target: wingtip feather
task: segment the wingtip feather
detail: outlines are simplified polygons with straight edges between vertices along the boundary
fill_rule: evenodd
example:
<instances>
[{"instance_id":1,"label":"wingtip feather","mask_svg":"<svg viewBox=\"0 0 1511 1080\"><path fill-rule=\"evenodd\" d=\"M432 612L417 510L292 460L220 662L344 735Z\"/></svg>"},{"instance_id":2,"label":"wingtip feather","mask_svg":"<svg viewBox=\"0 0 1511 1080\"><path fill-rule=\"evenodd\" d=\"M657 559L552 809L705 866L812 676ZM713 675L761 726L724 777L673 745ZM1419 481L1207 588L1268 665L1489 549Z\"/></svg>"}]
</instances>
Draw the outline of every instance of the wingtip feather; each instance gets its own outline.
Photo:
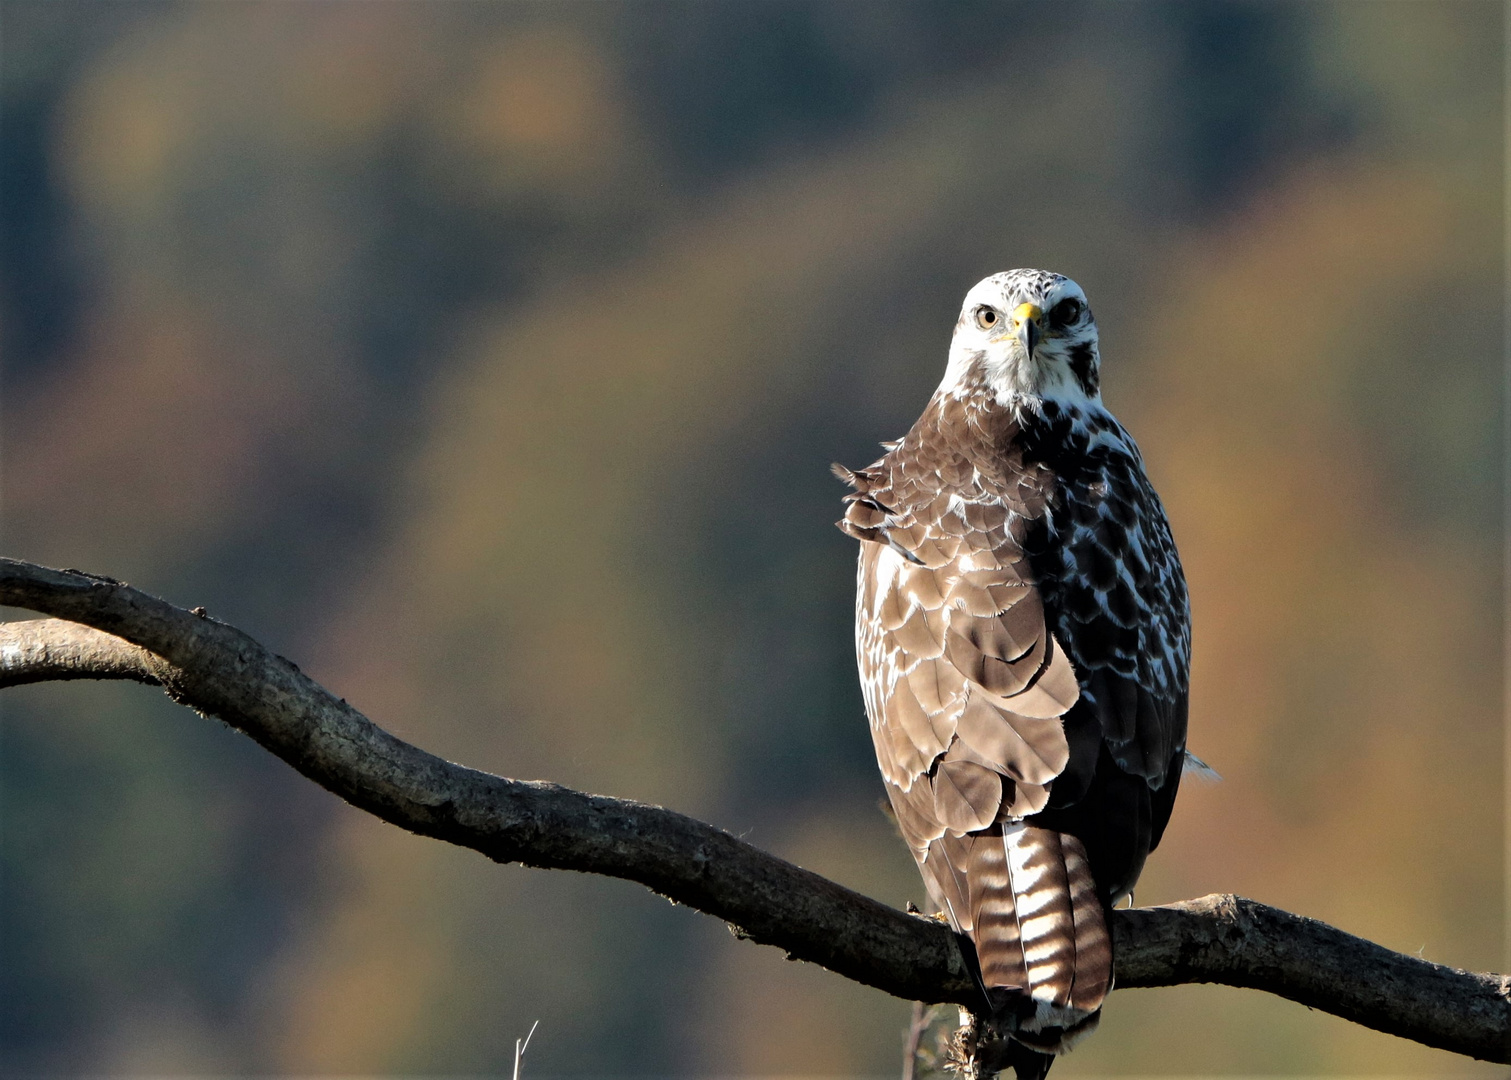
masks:
<instances>
[{"instance_id":1,"label":"wingtip feather","mask_svg":"<svg viewBox=\"0 0 1511 1080\"><path fill-rule=\"evenodd\" d=\"M1184 759L1182 771L1183 776L1189 776L1205 782L1213 783L1220 782L1223 778L1220 773L1187 749L1184 753Z\"/></svg>"}]
</instances>

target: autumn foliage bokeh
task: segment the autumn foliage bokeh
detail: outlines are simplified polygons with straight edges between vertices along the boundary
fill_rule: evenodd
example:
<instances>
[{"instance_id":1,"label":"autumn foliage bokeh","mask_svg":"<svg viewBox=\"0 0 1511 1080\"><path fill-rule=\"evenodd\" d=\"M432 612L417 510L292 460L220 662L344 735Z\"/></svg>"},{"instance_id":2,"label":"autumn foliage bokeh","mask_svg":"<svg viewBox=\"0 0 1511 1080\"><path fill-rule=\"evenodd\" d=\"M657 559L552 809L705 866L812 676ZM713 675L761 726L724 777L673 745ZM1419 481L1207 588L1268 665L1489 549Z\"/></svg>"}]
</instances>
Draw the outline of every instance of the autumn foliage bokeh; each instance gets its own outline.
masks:
<instances>
[{"instance_id":1,"label":"autumn foliage bokeh","mask_svg":"<svg viewBox=\"0 0 1511 1080\"><path fill-rule=\"evenodd\" d=\"M1187 787L1136 895L1140 904L1233 890L1433 960L1483 970L1501 965L1502 781L1499 456L1502 265L1501 8L1489 3L923 5L894 3L4 4L3 553L112 575L244 627L404 738L466 765L672 805L895 905L924 898L912 862L883 815L850 652L854 544L837 532L832 459L859 466L908 427L938 379L960 295L984 274L1019 265L1063 270L1086 287L1102 331L1105 398L1139 439L1188 567L1196 626L1190 742L1226 779ZM505 867L391 829L320 793L249 743L139 687L69 685L7 690L3 705L2 1045L8 1073L502 1074L533 1020L532 1068L543 1075L887 1074L895 1068L907 1005L731 938L721 925L620 882ZM1192 987L1114 994L1101 1029L1055 1075L1358 1073L1492 1075L1487 1069L1250 992Z\"/></svg>"}]
</instances>

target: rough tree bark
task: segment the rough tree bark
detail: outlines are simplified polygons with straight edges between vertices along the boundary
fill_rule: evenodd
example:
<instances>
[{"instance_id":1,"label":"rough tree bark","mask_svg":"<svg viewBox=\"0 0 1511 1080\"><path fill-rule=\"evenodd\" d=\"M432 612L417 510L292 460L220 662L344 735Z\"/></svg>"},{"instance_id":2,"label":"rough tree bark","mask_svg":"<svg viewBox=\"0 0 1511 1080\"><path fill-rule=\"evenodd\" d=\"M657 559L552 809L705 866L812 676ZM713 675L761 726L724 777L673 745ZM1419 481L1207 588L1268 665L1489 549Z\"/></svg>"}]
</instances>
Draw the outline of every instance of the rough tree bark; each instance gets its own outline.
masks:
<instances>
[{"instance_id":1,"label":"rough tree bark","mask_svg":"<svg viewBox=\"0 0 1511 1080\"><path fill-rule=\"evenodd\" d=\"M186 611L108 578L0 558L0 603L55 617L0 624L0 686L68 679L125 679L162 686L173 699L242 731L307 777L355 805L407 830L477 850L495 861L596 873L634 880L673 900L724 920L740 935L907 1000L956 1003L973 1010L982 1005L953 934L938 921L897 911L748 845L722 830L661 807L495 776L444 761L391 735L242 632L197 610ZM1121 989L1207 982L1260 989L1391 1034L1484 1060L1511 1064L1511 977L1467 972L1391 951L1318 922L1232 895L1213 895L1165 907L1115 911L1116 983Z\"/></svg>"}]
</instances>

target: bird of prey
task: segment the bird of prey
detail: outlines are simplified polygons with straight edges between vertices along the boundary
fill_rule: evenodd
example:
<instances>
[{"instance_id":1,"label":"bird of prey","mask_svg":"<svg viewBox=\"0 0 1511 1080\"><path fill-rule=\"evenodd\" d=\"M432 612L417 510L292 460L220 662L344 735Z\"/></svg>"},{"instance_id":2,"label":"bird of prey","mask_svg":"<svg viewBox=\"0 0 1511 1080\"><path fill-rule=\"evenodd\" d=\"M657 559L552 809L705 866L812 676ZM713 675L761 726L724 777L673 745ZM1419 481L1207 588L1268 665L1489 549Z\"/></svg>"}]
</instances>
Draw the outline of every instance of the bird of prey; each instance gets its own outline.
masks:
<instances>
[{"instance_id":1,"label":"bird of prey","mask_svg":"<svg viewBox=\"0 0 1511 1080\"><path fill-rule=\"evenodd\" d=\"M1108 910L1130 892L1168 822L1185 761L1191 630L1187 590L1171 531L1134 441L1100 400L1098 332L1082 288L1060 274L1022 268L988 277L969 291L956 326L944 378L915 425L875 463L858 471L834 467L852 487L839 527L860 543L856 632L858 666L876 754L900 831L913 852L932 902L970 943L998 1032L996 1068L1014 1067L1020 1078L1042 1079L1056 1055L1094 1029L1113 979Z\"/></svg>"}]
</instances>

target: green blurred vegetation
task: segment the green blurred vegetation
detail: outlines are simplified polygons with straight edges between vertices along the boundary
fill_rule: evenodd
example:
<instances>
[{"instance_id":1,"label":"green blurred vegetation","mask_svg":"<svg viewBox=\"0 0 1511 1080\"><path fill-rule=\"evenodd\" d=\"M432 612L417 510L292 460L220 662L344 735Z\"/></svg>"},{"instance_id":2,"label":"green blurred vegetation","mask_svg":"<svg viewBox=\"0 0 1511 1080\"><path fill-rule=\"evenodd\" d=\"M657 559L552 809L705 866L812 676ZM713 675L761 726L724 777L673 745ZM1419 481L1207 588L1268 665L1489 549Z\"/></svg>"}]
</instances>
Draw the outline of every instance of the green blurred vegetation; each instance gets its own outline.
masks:
<instances>
[{"instance_id":1,"label":"green blurred vegetation","mask_svg":"<svg viewBox=\"0 0 1511 1080\"><path fill-rule=\"evenodd\" d=\"M1196 619L1192 744L1227 780L1186 790L1137 896L1141 904L1236 890L1434 960L1483 970L1501 964L1500 473L1502 13L1497 3L1005 3L101 4L7 0L0 7L4 553L112 574L245 627L407 739L470 765L674 805L895 905L923 896L912 862L884 819L850 653L854 545L838 533L830 460L861 464L912 421L939 377L959 296L985 273L1028 264L1063 270L1088 288L1103 331L1106 399L1140 439L1188 564ZM504 867L391 830L314 789L247 742L135 686L40 686L6 692L0 752L0 1045L6 1073L503 1073L533 1020L532 1067L541 1074L880 1074L894 1071L908 1006L731 938L720 925L619 882ZM1114 995L1100 1030L1055 1075L1326 1073L1493 1075L1491 1070L1253 993L1194 987Z\"/></svg>"}]
</instances>

